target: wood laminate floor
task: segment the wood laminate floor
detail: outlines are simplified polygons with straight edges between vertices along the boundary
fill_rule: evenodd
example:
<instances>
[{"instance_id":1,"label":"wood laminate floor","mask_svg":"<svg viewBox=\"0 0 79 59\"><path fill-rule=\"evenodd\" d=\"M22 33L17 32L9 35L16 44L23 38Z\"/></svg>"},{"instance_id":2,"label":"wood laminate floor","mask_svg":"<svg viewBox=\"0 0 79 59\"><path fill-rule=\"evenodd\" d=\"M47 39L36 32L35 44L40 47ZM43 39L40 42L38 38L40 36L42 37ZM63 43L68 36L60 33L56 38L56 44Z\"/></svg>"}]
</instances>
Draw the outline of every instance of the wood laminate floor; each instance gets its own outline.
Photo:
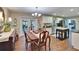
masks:
<instances>
[{"instance_id":1,"label":"wood laminate floor","mask_svg":"<svg viewBox=\"0 0 79 59\"><path fill-rule=\"evenodd\" d=\"M68 40L67 42L68 39L62 40L62 41L58 39L56 39L52 34L51 37L51 51L75 51L77 49L69 48L68 44ZM15 51L31 51L30 43L28 49L29 50L26 50L25 45L25 40L24 36L23 36L19 38L15 45ZM44 51L44 47L40 49L42 50L40 51ZM49 51L48 48L48 42L47 45L47 51ZM38 51L36 48L34 51Z\"/></svg>"}]
</instances>

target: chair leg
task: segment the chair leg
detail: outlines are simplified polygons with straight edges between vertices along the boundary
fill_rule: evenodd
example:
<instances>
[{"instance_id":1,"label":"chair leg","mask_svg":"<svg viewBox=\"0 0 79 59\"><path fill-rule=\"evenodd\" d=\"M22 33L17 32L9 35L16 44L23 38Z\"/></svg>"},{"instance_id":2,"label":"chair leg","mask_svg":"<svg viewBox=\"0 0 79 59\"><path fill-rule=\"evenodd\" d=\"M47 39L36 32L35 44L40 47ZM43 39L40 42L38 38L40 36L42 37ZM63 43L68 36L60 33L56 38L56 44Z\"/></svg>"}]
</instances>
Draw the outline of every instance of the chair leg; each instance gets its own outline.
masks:
<instances>
[{"instance_id":1,"label":"chair leg","mask_svg":"<svg viewBox=\"0 0 79 59\"><path fill-rule=\"evenodd\" d=\"M25 44L26 47L26 51L28 48L28 43L26 41L26 46Z\"/></svg>"},{"instance_id":2,"label":"chair leg","mask_svg":"<svg viewBox=\"0 0 79 59\"><path fill-rule=\"evenodd\" d=\"M33 45L35 44L31 43L31 51L33 51L34 46Z\"/></svg>"},{"instance_id":3,"label":"chair leg","mask_svg":"<svg viewBox=\"0 0 79 59\"><path fill-rule=\"evenodd\" d=\"M45 52L46 50L46 44L45 46Z\"/></svg>"},{"instance_id":4,"label":"chair leg","mask_svg":"<svg viewBox=\"0 0 79 59\"><path fill-rule=\"evenodd\" d=\"M40 50L40 45L38 48L39 52Z\"/></svg>"}]
</instances>

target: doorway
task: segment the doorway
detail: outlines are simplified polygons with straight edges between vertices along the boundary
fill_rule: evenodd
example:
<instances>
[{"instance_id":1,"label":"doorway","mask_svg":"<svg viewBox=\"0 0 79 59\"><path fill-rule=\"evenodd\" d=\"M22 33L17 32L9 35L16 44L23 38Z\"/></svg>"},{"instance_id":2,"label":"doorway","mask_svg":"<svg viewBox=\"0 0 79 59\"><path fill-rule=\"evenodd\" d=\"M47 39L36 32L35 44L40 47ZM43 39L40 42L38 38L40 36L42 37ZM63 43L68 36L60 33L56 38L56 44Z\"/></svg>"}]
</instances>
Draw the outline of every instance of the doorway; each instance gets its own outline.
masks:
<instances>
[{"instance_id":1,"label":"doorway","mask_svg":"<svg viewBox=\"0 0 79 59\"><path fill-rule=\"evenodd\" d=\"M30 29L33 30L37 30L38 28L38 23L36 19L27 19L29 20L26 19L24 20L22 20L22 26L21 24L22 28L21 27L22 31L22 32L26 32L30 30Z\"/></svg>"}]
</instances>

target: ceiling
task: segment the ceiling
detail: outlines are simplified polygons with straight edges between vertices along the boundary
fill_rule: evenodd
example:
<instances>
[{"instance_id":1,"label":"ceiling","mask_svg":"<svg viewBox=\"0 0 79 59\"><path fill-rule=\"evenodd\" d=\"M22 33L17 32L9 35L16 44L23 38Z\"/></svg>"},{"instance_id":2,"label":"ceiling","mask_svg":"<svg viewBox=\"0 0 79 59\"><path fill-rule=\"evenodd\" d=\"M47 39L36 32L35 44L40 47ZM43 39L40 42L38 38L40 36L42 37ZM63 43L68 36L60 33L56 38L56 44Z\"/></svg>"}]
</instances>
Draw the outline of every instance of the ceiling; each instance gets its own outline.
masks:
<instances>
[{"instance_id":1,"label":"ceiling","mask_svg":"<svg viewBox=\"0 0 79 59\"><path fill-rule=\"evenodd\" d=\"M66 17L79 16L79 7L38 7L36 10L36 7L7 7L10 11L19 12L27 13L31 14L35 12L41 13L46 15L50 15L61 16Z\"/></svg>"}]
</instances>

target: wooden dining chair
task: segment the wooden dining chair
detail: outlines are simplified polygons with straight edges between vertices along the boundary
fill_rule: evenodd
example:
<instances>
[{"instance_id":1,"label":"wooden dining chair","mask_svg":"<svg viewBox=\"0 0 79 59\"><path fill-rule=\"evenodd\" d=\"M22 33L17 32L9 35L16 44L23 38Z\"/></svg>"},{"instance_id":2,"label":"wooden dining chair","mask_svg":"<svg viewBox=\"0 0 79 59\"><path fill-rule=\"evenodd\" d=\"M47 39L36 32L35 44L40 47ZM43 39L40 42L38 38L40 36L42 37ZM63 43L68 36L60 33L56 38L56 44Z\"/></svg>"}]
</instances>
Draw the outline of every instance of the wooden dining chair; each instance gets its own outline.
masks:
<instances>
[{"instance_id":1,"label":"wooden dining chair","mask_svg":"<svg viewBox=\"0 0 79 59\"><path fill-rule=\"evenodd\" d=\"M13 37L9 37L9 45L7 46L9 46L11 51L13 51L15 48L15 46L13 42Z\"/></svg>"},{"instance_id":2,"label":"wooden dining chair","mask_svg":"<svg viewBox=\"0 0 79 59\"><path fill-rule=\"evenodd\" d=\"M38 42L34 42L35 44L38 48L39 51L41 48L41 47L45 46L45 52L46 50L46 45L49 34L49 32L48 31L44 31L40 33Z\"/></svg>"},{"instance_id":3,"label":"wooden dining chair","mask_svg":"<svg viewBox=\"0 0 79 59\"><path fill-rule=\"evenodd\" d=\"M28 40L26 32L24 32L25 40L25 44L27 50L28 47L28 43L31 41Z\"/></svg>"},{"instance_id":4,"label":"wooden dining chair","mask_svg":"<svg viewBox=\"0 0 79 59\"><path fill-rule=\"evenodd\" d=\"M30 39L27 34L28 33L24 32L25 38L25 45L27 50L28 48L28 43L32 44L34 41L38 41L36 40L30 40ZM32 48L31 46L31 50L34 50Z\"/></svg>"}]
</instances>

